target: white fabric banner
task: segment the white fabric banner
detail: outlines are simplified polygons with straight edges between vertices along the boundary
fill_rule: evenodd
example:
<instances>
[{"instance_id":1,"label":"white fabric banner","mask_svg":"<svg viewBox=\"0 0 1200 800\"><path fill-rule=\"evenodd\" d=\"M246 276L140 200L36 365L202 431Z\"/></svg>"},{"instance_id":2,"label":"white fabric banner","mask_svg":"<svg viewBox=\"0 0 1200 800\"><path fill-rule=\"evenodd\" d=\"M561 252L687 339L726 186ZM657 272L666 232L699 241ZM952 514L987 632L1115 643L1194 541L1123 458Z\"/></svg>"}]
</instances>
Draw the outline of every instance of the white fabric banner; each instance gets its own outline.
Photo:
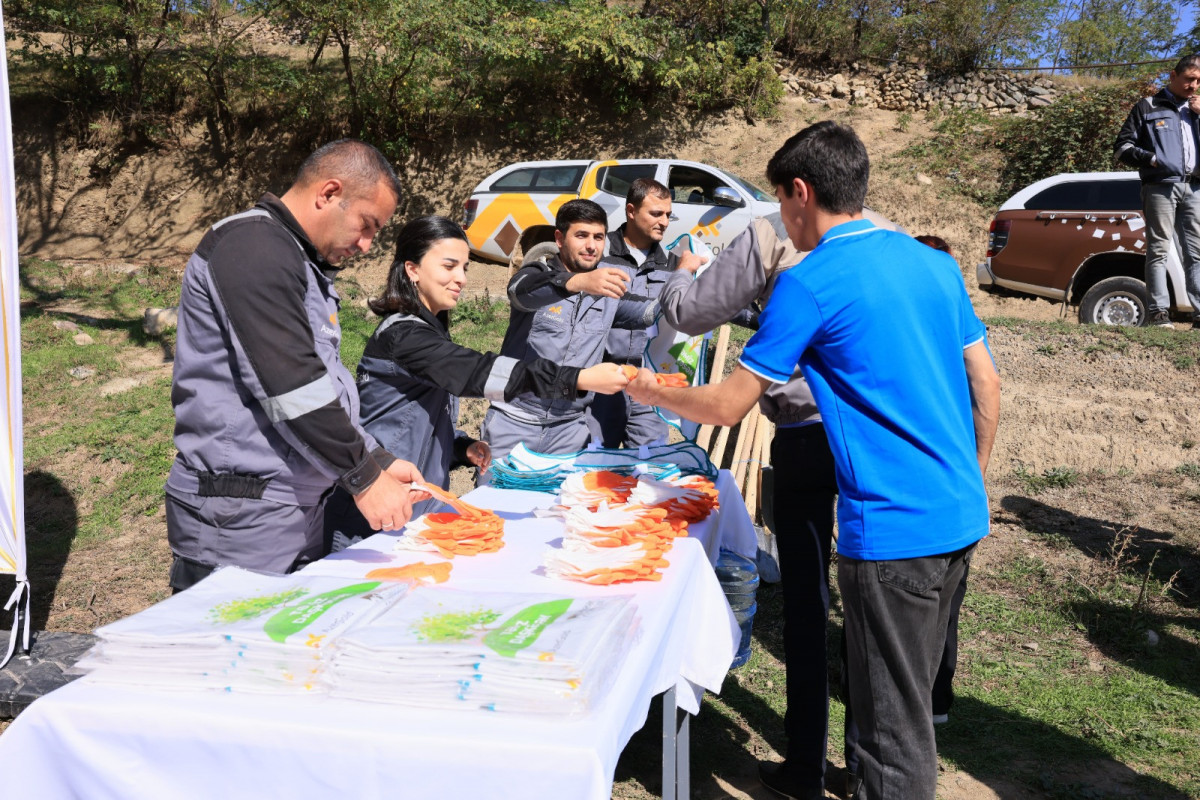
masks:
<instances>
[{"instance_id":1,"label":"white fabric banner","mask_svg":"<svg viewBox=\"0 0 1200 800\"><path fill-rule=\"evenodd\" d=\"M16 648L20 629L23 650L29 649L29 588L26 571L26 555L24 537L22 407L19 300L19 272L12 127L6 58L0 58L0 202L0 321L3 327L3 349L0 353L0 373L3 377L3 386L0 390L0 532L0 574L14 574L17 585L3 608L13 612L11 634L0 667L6 663ZM3 41L3 12L0 4L0 41Z\"/></svg>"}]
</instances>

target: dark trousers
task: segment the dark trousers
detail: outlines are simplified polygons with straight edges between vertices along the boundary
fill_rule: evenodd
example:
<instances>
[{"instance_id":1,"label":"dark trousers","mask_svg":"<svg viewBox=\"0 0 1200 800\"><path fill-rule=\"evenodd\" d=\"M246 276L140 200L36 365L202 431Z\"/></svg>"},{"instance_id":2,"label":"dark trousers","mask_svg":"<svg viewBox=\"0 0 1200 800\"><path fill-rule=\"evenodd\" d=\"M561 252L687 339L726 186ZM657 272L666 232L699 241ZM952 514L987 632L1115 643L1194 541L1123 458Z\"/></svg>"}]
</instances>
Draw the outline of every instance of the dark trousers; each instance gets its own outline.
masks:
<instances>
[{"instance_id":1,"label":"dark trousers","mask_svg":"<svg viewBox=\"0 0 1200 800\"><path fill-rule=\"evenodd\" d=\"M837 493L833 459L822 424L777 429L771 453L775 476L774 510L784 605L784 642L787 694L787 706L784 723L788 741L785 768L791 781L815 789L823 788L826 762L829 705L827 627L830 603L829 570L834 519L834 504ZM848 769L854 771L854 723L848 712L846 721Z\"/></svg>"},{"instance_id":2,"label":"dark trousers","mask_svg":"<svg viewBox=\"0 0 1200 800\"><path fill-rule=\"evenodd\" d=\"M937 753L932 718L932 689L945 643L952 603L974 551L974 545L955 552L934 556L886 561L865 561L839 556L838 581L844 607L850 698L858 728L859 776L864 781L857 800L935 800L937 778Z\"/></svg>"},{"instance_id":3,"label":"dark trousers","mask_svg":"<svg viewBox=\"0 0 1200 800\"><path fill-rule=\"evenodd\" d=\"M954 701L952 683L956 669L958 642L958 626L961 607L964 600L969 570L969 562L964 568L962 577L953 595L947 627L945 643L932 690L932 713L936 715L947 715Z\"/></svg>"}]
</instances>

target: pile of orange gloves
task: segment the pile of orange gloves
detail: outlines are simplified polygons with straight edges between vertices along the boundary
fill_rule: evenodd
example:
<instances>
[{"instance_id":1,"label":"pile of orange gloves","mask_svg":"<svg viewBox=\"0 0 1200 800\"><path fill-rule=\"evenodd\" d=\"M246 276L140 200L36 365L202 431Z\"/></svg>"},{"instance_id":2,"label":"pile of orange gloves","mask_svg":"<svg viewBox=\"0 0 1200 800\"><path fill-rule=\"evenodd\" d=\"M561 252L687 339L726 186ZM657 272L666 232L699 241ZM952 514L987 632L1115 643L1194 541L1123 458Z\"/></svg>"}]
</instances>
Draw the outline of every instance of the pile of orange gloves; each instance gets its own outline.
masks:
<instances>
[{"instance_id":1,"label":"pile of orange gloves","mask_svg":"<svg viewBox=\"0 0 1200 800\"><path fill-rule=\"evenodd\" d=\"M499 551L503 546L503 519L490 510L481 509L464 502L452 494L438 487L426 483L418 486L455 508L455 512L441 512L429 513L409 522L405 529L405 535L398 540L395 548L439 553L447 558L452 558L456 555L474 555Z\"/></svg>"}]
</instances>

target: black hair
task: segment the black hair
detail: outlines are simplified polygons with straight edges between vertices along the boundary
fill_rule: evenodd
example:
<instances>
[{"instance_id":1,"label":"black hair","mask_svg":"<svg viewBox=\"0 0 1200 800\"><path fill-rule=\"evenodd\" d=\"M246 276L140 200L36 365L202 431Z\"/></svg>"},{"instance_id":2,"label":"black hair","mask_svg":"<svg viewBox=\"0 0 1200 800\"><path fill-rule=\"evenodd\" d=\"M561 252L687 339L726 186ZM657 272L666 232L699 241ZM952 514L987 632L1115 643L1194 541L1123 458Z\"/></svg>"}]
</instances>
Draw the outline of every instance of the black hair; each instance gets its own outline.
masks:
<instances>
[{"instance_id":1,"label":"black hair","mask_svg":"<svg viewBox=\"0 0 1200 800\"><path fill-rule=\"evenodd\" d=\"M368 195L380 181L384 181L399 204L402 195L400 182L392 166L376 148L362 141L351 139L340 139L324 145L305 159L298 171L294 184L302 186L330 178L337 178L345 184L345 200Z\"/></svg>"},{"instance_id":2,"label":"black hair","mask_svg":"<svg viewBox=\"0 0 1200 800\"><path fill-rule=\"evenodd\" d=\"M593 201L585 199L576 199L564 203L558 210L555 220L555 228L565 235L573 223L582 222L603 224L607 232L608 216L602 207Z\"/></svg>"},{"instance_id":3,"label":"black hair","mask_svg":"<svg viewBox=\"0 0 1200 800\"><path fill-rule=\"evenodd\" d=\"M383 317L396 312L416 314L426 306L421 302L416 286L412 281L405 267L406 262L419 263L437 241L449 239L467 240L466 234L456 222L443 216L431 215L416 218L405 224L398 233L395 257L390 267L382 298L368 300L368 306L375 313ZM448 312L443 311L436 316L448 328Z\"/></svg>"},{"instance_id":4,"label":"black hair","mask_svg":"<svg viewBox=\"0 0 1200 800\"><path fill-rule=\"evenodd\" d=\"M1200 69L1200 54L1193 54L1182 57L1177 63L1172 71L1177 75L1181 75L1185 70L1193 68Z\"/></svg>"},{"instance_id":5,"label":"black hair","mask_svg":"<svg viewBox=\"0 0 1200 800\"><path fill-rule=\"evenodd\" d=\"M648 195L653 195L661 199L671 200L671 193L667 186L652 178L638 178L632 182L626 196L626 201L637 209Z\"/></svg>"},{"instance_id":6,"label":"black hair","mask_svg":"<svg viewBox=\"0 0 1200 800\"><path fill-rule=\"evenodd\" d=\"M853 214L861 212L866 196L869 174L869 161L865 147L852 128L829 121L822 121L804 129L787 140L771 158L767 166L767 178L773 186L782 186L787 196L792 197L794 178L802 179L812 187L818 207L832 214Z\"/></svg>"},{"instance_id":7,"label":"black hair","mask_svg":"<svg viewBox=\"0 0 1200 800\"><path fill-rule=\"evenodd\" d=\"M919 235L914 237L915 240L932 248L947 253L951 253L951 249L948 243L941 237L934 235Z\"/></svg>"}]
</instances>

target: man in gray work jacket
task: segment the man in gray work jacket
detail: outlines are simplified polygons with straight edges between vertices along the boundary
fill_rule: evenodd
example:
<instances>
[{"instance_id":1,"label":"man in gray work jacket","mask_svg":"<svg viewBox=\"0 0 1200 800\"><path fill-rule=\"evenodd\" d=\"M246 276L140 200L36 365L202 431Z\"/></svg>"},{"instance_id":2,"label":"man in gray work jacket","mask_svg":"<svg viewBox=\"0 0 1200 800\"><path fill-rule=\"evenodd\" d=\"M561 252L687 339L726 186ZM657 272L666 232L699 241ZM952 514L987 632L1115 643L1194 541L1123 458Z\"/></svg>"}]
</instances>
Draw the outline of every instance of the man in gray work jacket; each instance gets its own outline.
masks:
<instances>
[{"instance_id":1,"label":"man in gray work jacket","mask_svg":"<svg viewBox=\"0 0 1200 800\"><path fill-rule=\"evenodd\" d=\"M1193 327L1200 328L1200 157L1200 96L1195 95L1200 86L1200 55L1190 55L1181 59L1170 73L1167 86L1154 95L1140 100L1131 110L1116 139L1115 155L1122 163L1138 168L1142 183L1142 199L1147 232L1145 276L1149 300L1149 325L1173 328L1169 317L1170 298L1166 274L1168 254L1177 233L1182 251L1187 293L1193 310Z\"/></svg>"},{"instance_id":2,"label":"man in gray work jacket","mask_svg":"<svg viewBox=\"0 0 1200 800\"><path fill-rule=\"evenodd\" d=\"M625 270L600 264L607 228L607 213L593 201L581 199L566 202L556 213L556 239L560 255L523 265L507 284L511 318L501 349L502 355L517 359L542 357L563 366L586 368L601 363L607 337L611 328L645 328L654 322L658 302L627 293L631 278ZM584 450L592 436L584 413L594 394L587 392L568 398L546 399L523 393L509 401L493 401L481 427L481 438L489 442L494 460L504 457L519 443L536 452L560 454Z\"/></svg>"},{"instance_id":3,"label":"man in gray work jacket","mask_svg":"<svg viewBox=\"0 0 1200 800\"><path fill-rule=\"evenodd\" d=\"M626 222L608 234L603 266L622 266L631 277L629 292L633 295L655 299L676 265L679 257L665 251L661 243L671 219L672 200L670 190L663 184L651 178L639 178L632 182L626 196ZM588 410L593 435L609 448L634 447L666 441L669 433L667 424L654 408L642 405L622 392L610 395L596 395ZM603 361L641 367L647 342L646 328L630 329L614 328L607 337Z\"/></svg>"},{"instance_id":4,"label":"man in gray work jacket","mask_svg":"<svg viewBox=\"0 0 1200 800\"><path fill-rule=\"evenodd\" d=\"M393 169L375 148L351 139L324 145L304 162L292 187L281 198L266 193L252 209L217 222L204 237L186 266L181 297L172 393L178 454L166 484L167 535L174 555L169 581L176 592L188 588L219 566L230 565L283 573L323 554L323 500L336 483L348 491L374 529L399 529L411 516L409 481L421 479L414 465L394 459L360 428L354 380L340 361L339 297L333 287L333 269L343 258L368 249L376 233L394 212L401 190Z\"/></svg>"}]
</instances>

